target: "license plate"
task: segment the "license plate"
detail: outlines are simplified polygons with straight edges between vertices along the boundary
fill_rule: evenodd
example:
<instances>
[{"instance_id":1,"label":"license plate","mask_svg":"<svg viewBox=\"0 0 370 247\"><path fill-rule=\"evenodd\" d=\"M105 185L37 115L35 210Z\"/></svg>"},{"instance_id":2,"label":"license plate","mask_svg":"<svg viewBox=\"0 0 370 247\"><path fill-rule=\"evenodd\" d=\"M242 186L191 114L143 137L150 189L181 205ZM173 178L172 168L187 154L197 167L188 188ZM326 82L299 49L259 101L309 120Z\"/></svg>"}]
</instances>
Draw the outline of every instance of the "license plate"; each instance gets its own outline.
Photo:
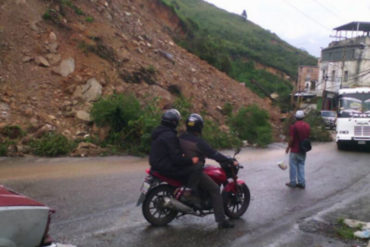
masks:
<instances>
[{"instance_id":1,"label":"license plate","mask_svg":"<svg viewBox=\"0 0 370 247\"><path fill-rule=\"evenodd\" d=\"M366 141L358 141L358 144L362 145L366 144Z\"/></svg>"}]
</instances>

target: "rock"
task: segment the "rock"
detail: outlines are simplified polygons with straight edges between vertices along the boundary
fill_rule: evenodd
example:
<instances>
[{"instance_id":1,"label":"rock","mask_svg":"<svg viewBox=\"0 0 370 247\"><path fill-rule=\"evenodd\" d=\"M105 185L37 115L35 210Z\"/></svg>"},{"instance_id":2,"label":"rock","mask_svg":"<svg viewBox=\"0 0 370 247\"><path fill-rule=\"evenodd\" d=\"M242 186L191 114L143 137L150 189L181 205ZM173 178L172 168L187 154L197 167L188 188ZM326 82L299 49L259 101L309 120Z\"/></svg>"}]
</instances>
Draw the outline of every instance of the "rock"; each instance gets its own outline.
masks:
<instances>
[{"instance_id":1,"label":"rock","mask_svg":"<svg viewBox=\"0 0 370 247\"><path fill-rule=\"evenodd\" d=\"M92 102L98 100L102 94L102 87L100 83L94 78L92 78L88 80L86 84L81 86L77 87L73 95L73 97L82 99L87 102Z\"/></svg>"},{"instance_id":2,"label":"rock","mask_svg":"<svg viewBox=\"0 0 370 247\"><path fill-rule=\"evenodd\" d=\"M75 60L71 57L67 59L64 59L58 67L53 70L55 73L60 75L64 77L66 77L72 73L74 72L75 68Z\"/></svg>"},{"instance_id":3,"label":"rock","mask_svg":"<svg viewBox=\"0 0 370 247\"><path fill-rule=\"evenodd\" d=\"M57 37L55 33L54 32L50 32L49 36L49 40L53 42L53 41L57 41Z\"/></svg>"},{"instance_id":4,"label":"rock","mask_svg":"<svg viewBox=\"0 0 370 247\"><path fill-rule=\"evenodd\" d=\"M89 113L85 111L81 110L80 110L75 113L75 117L83 121L87 122L91 122L91 118Z\"/></svg>"},{"instance_id":5,"label":"rock","mask_svg":"<svg viewBox=\"0 0 370 247\"><path fill-rule=\"evenodd\" d=\"M73 151L72 156L78 157L93 156L99 155L103 150L103 149L96 145L92 143L86 142L80 142L75 150Z\"/></svg>"},{"instance_id":6,"label":"rock","mask_svg":"<svg viewBox=\"0 0 370 247\"><path fill-rule=\"evenodd\" d=\"M45 125L41 127L41 128L36 131L37 132L33 134L33 137L38 138L39 138L45 134L46 133L50 132L55 131L55 127L49 124L45 124Z\"/></svg>"},{"instance_id":7,"label":"rock","mask_svg":"<svg viewBox=\"0 0 370 247\"><path fill-rule=\"evenodd\" d=\"M34 111L33 111L32 107L26 107L24 111L24 114L27 116L33 116L34 115Z\"/></svg>"},{"instance_id":8,"label":"rock","mask_svg":"<svg viewBox=\"0 0 370 247\"><path fill-rule=\"evenodd\" d=\"M157 52L165 58L174 64L175 64L174 56L171 54L167 52L162 50L158 50Z\"/></svg>"},{"instance_id":9,"label":"rock","mask_svg":"<svg viewBox=\"0 0 370 247\"><path fill-rule=\"evenodd\" d=\"M7 120L9 118L10 114L10 106L8 104L4 103L1 103L0 101L0 120Z\"/></svg>"},{"instance_id":10,"label":"rock","mask_svg":"<svg viewBox=\"0 0 370 247\"><path fill-rule=\"evenodd\" d=\"M147 91L151 92L151 96L153 97L157 97L159 98L159 102L158 103L160 107L162 107L172 102L172 96L170 92L157 85L151 85L149 90Z\"/></svg>"},{"instance_id":11,"label":"rock","mask_svg":"<svg viewBox=\"0 0 370 247\"><path fill-rule=\"evenodd\" d=\"M51 53L47 55L46 56L51 65L55 65L60 62L61 58L61 55L59 54L55 54Z\"/></svg>"},{"instance_id":12,"label":"rock","mask_svg":"<svg viewBox=\"0 0 370 247\"><path fill-rule=\"evenodd\" d=\"M37 64L44 67L49 67L50 65L46 58L45 58L41 56L37 56L35 60L36 64Z\"/></svg>"},{"instance_id":13,"label":"rock","mask_svg":"<svg viewBox=\"0 0 370 247\"><path fill-rule=\"evenodd\" d=\"M48 50L53 53L57 53L57 50L59 46L57 42L53 42L51 43L47 46L47 48Z\"/></svg>"},{"instance_id":14,"label":"rock","mask_svg":"<svg viewBox=\"0 0 370 247\"><path fill-rule=\"evenodd\" d=\"M20 153L25 154L30 153L31 149L30 146L26 145L25 145L20 144L16 145L16 148L19 154Z\"/></svg>"},{"instance_id":15,"label":"rock","mask_svg":"<svg viewBox=\"0 0 370 247\"><path fill-rule=\"evenodd\" d=\"M23 63L27 63L33 60L33 58L29 56L25 56L22 60Z\"/></svg>"}]
</instances>

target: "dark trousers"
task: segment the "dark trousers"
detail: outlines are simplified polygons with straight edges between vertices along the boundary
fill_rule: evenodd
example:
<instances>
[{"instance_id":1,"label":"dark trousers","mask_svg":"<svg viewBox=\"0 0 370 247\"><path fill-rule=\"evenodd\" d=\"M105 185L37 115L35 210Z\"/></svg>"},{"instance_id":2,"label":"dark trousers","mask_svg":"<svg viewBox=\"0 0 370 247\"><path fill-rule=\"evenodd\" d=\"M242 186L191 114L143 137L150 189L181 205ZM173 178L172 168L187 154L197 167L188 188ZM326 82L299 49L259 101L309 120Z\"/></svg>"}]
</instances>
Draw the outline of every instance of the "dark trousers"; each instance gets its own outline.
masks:
<instances>
[{"instance_id":1,"label":"dark trousers","mask_svg":"<svg viewBox=\"0 0 370 247\"><path fill-rule=\"evenodd\" d=\"M199 188L204 191L206 192L210 195L212 203L214 210L215 218L216 222L221 222L225 220L225 216L222 197L220 193L220 189L218 185L206 174L202 172L200 175L199 184Z\"/></svg>"}]
</instances>

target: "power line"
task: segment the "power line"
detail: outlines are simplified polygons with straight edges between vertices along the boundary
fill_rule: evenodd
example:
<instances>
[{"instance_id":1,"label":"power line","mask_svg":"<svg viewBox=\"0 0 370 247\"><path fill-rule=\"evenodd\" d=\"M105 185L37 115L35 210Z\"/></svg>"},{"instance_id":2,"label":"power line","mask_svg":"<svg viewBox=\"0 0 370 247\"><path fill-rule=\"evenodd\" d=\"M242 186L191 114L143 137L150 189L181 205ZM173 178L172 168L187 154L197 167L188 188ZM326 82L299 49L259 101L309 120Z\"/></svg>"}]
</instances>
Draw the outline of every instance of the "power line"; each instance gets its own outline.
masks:
<instances>
[{"instance_id":1,"label":"power line","mask_svg":"<svg viewBox=\"0 0 370 247\"><path fill-rule=\"evenodd\" d=\"M312 21L313 22L327 31L331 31L331 29L325 26L321 23L319 22L315 19L308 15L303 11L298 8L290 2L288 0L284 0L285 3L289 5L301 14Z\"/></svg>"},{"instance_id":2,"label":"power line","mask_svg":"<svg viewBox=\"0 0 370 247\"><path fill-rule=\"evenodd\" d=\"M334 14L332 15L338 18L338 20L343 21L345 21L345 18L343 18L337 14L331 9L327 7L317 0L312 0L315 2L323 8L332 14Z\"/></svg>"}]
</instances>

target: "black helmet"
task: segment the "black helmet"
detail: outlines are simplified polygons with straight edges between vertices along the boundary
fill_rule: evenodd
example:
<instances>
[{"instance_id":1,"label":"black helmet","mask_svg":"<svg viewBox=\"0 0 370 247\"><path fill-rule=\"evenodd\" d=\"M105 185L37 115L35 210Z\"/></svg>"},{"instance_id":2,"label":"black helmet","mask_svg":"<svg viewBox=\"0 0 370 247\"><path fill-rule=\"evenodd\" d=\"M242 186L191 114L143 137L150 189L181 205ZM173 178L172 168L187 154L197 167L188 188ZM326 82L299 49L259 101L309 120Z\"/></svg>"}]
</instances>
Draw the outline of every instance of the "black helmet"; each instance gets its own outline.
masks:
<instances>
[{"instance_id":1,"label":"black helmet","mask_svg":"<svg viewBox=\"0 0 370 247\"><path fill-rule=\"evenodd\" d=\"M168 109L170 110L166 110L164 114L162 116L162 124L172 127L177 127L178 124L181 118L181 116L180 112L176 109Z\"/></svg>"},{"instance_id":2,"label":"black helmet","mask_svg":"<svg viewBox=\"0 0 370 247\"><path fill-rule=\"evenodd\" d=\"M202 133L202 129L204 124L203 118L198 114L197 113L193 113L187 118L186 123L186 125L187 131L191 132L195 132Z\"/></svg>"}]
</instances>

